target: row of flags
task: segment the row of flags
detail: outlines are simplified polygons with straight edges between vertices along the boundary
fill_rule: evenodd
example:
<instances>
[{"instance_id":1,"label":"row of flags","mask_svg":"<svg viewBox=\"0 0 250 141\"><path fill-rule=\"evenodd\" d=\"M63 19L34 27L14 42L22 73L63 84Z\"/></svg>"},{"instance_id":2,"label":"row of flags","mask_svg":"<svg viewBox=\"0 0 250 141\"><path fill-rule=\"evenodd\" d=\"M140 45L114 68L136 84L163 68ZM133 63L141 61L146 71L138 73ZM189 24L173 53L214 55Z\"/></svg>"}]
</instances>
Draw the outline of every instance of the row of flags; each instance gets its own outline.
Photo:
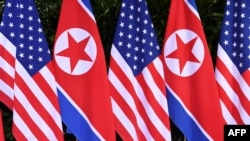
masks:
<instances>
[{"instance_id":1,"label":"row of flags","mask_svg":"<svg viewBox=\"0 0 250 141\"><path fill-rule=\"evenodd\" d=\"M249 10L250 4L249 0L227 0L218 48L215 70L212 63L210 54L198 11L194 0L172 0L162 50L158 42L147 6L146 0L122 0L110 57L110 63L107 70L103 49L93 11L89 0L63 0L52 55L45 38L34 0L6 0L0 28L0 100L13 111L13 125L12 129L14 137L18 140L39 140L62 141L63 137L62 121L66 126L68 131L72 133L79 141L88 140L115 140L115 130L125 140L171 140L170 118L182 132L187 139L192 141L223 140L223 124L250 124L249 94L250 72L250 51L249 46L250 14ZM4 134L0 132L1 140Z\"/></svg>"}]
</instances>

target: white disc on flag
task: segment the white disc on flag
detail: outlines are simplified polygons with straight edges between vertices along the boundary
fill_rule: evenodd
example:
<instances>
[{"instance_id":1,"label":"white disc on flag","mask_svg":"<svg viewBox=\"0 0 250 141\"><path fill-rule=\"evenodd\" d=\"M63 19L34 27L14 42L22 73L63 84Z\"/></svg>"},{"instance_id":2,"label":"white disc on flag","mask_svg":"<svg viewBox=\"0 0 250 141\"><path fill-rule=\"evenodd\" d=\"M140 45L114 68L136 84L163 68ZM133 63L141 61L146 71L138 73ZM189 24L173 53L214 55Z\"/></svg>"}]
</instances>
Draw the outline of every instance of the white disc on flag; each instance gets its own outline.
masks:
<instances>
[{"instance_id":1,"label":"white disc on flag","mask_svg":"<svg viewBox=\"0 0 250 141\"><path fill-rule=\"evenodd\" d=\"M54 50L54 54L55 60L58 66L65 72L72 75L81 75L89 71L93 65L95 61L97 54L97 49L96 44L93 37L85 30L78 28L72 28L63 32L58 38L55 44ZM64 52L68 50L66 54L68 55L62 55L59 53ZM80 44L80 43L84 41L85 39L84 45ZM87 59L85 60L83 56L85 55ZM70 44L70 42L72 42L75 44Z\"/></svg>"},{"instance_id":2,"label":"white disc on flag","mask_svg":"<svg viewBox=\"0 0 250 141\"><path fill-rule=\"evenodd\" d=\"M164 47L164 58L166 65L171 72L179 76L183 77L187 77L193 75L200 67L203 62L204 58L204 46L202 41L198 35L192 31L190 30L185 29L181 29L176 31L172 33L166 41ZM180 55L175 57L170 57L168 56L179 49L186 49L184 48L178 47L177 39L177 35L179 37L181 41L184 45L187 44L193 40L194 40L194 43L192 47L189 52L187 51L182 51ZM191 54L195 59L196 57L197 61L193 61L188 59L189 58L185 56ZM183 58L186 59L185 63L181 69L180 59L183 63Z\"/></svg>"}]
</instances>

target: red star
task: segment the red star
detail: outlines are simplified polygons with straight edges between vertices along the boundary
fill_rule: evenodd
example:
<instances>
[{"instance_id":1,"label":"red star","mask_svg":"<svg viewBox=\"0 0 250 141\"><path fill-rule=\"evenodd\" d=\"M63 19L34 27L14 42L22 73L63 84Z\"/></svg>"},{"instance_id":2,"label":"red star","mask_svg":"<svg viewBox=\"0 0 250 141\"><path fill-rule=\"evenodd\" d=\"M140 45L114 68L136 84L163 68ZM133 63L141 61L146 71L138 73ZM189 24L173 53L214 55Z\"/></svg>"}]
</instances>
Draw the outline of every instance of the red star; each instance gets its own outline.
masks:
<instances>
[{"instance_id":1,"label":"red star","mask_svg":"<svg viewBox=\"0 0 250 141\"><path fill-rule=\"evenodd\" d=\"M200 63L200 62L192 52L193 47L197 39L197 37L191 40L187 43L185 44L180 37L176 34L176 38L178 49L177 49L170 54L165 57L168 58L177 58L179 61L179 66L181 71L182 71L185 65L188 61L192 62L196 62Z\"/></svg>"},{"instance_id":2,"label":"red star","mask_svg":"<svg viewBox=\"0 0 250 141\"><path fill-rule=\"evenodd\" d=\"M85 49L90 37L88 37L84 39L79 42L75 41L75 40L68 32L68 48L58 53L57 55L62 56L68 57L70 58L71 72L75 68L79 60L89 61L92 62L92 60L88 54L86 54Z\"/></svg>"}]
</instances>

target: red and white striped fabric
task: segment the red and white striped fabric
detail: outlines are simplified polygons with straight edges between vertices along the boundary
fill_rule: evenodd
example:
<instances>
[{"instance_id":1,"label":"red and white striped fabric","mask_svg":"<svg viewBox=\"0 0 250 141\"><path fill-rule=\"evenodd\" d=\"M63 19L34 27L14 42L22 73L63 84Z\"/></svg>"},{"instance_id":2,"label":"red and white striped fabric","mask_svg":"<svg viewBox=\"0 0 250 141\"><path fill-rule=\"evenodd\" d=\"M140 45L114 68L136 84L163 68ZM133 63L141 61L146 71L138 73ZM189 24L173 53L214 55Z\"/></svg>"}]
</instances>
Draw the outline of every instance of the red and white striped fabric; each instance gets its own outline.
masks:
<instances>
[{"instance_id":1,"label":"red and white striped fabric","mask_svg":"<svg viewBox=\"0 0 250 141\"><path fill-rule=\"evenodd\" d=\"M60 116L59 107L56 90L56 85L52 69L51 57L44 33L42 31L41 23L36 9L34 1L20 0L21 1L7 0L6 3L0 27L1 72L0 81L2 85L0 86L1 94L6 96L0 98L9 108L13 110L13 133L16 140L33 140L31 141L41 140L62 141L63 139L61 117Z\"/></svg>"},{"instance_id":2,"label":"red and white striped fabric","mask_svg":"<svg viewBox=\"0 0 250 141\"><path fill-rule=\"evenodd\" d=\"M111 55L109 73L109 81L110 81L113 112L115 116L115 127L120 136L125 140L171 140L167 101L166 96L166 91L161 53L160 49L157 42L157 38L147 9L147 5L145 0L123 0L122 3L114 40L111 51Z\"/></svg>"},{"instance_id":3,"label":"red and white striped fabric","mask_svg":"<svg viewBox=\"0 0 250 141\"><path fill-rule=\"evenodd\" d=\"M249 37L249 32L250 22L248 18L250 15L249 9L250 5L250 1L246 0L229 0L226 2L225 13L223 23L221 30L221 34L218 46L216 65L215 73L219 91L223 116L227 124L250 124L250 51L249 46L250 42Z\"/></svg>"},{"instance_id":4,"label":"red and white striped fabric","mask_svg":"<svg viewBox=\"0 0 250 141\"><path fill-rule=\"evenodd\" d=\"M14 89L14 76L15 72L13 64L14 66L15 62L15 59L4 47L2 43L0 45L0 98L1 96L0 101L2 102L10 109L12 109L13 105L14 93L13 87ZM9 50L12 52L14 51Z\"/></svg>"}]
</instances>

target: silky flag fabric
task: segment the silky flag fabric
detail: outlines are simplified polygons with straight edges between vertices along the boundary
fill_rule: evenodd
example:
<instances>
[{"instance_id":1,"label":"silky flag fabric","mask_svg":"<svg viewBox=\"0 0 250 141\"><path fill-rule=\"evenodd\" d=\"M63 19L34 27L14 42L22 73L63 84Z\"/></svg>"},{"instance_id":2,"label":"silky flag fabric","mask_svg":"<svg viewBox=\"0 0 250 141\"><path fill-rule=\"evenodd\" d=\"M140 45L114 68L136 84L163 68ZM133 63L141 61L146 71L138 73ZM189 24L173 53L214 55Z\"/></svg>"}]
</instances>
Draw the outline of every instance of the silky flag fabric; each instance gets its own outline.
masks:
<instances>
[{"instance_id":1,"label":"silky flag fabric","mask_svg":"<svg viewBox=\"0 0 250 141\"><path fill-rule=\"evenodd\" d=\"M1 24L0 25L0 48L1 52L0 56L1 76L0 75L1 83L1 93L5 93L12 101L12 107L9 106L13 112L13 133L16 140L45 140L62 141L63 139L62 126L56 89L56 83L54 79L50 52L46 40L34 1L32 0L6 0Z\"/></svg>"},{"instance_id":2,"label":"silky flag fabric","mask_svg":"<svg viewBox=\"0 0 250 141\"><path fill-rule=\"evenodd\" d=\"M59 102L61 110L62 119L67 127L76 137L79 141L92 140L105 140L110 141L115 140L115 133L109 88L106 64L103 49L99 35L98 29L97 27L89 0L63 0L54 46L53 64L54 64L56 80L58 84L58 90Z\"/></svg>"},{"instance_id":3,"label":"silky flag fabric","mask_svg":"<svg viewBox=\"0 0 250 141\"><path fill-rule=\"evenodd\" d=\"M196 5L194 0L172 0L171 2L170 11L167 23L166 31L165 35L163 52L164 56L164 67L167 90L167 96L169 107L169 113L170 117L174 123L182 132L187 139L191 141L204 141L208 140L223 141L223 122L222 113L220 107L218 92L211 58L197 9Z\"/></svg>"},{"instance_id":4,"label":"silky flag fabric","mask_svg":"<svg viewBox=\"0 0 250 141\"><path fill-rule=\"evenodd\" d=\"M249 13L250 5L250 0L227 0L225 9L224 18L222 24L221 33L219 42L218 47L215 72L217 81L223 116L227 124L250 124L250 74L250 37L249 31L250 27L250 11Z\"/></svg>"},{"instance_id":5,"label":"silky flag fabric","mask_svg":"<svg viewBox=\"0 0 250 141\"><path fill-rule=\"evenodd\" d=\"M162 60L160 47L157 42L157 37L153 28L146 1L144 0L123 0L120 9L119 19L118 20L115 35L112 46L110 64L108 75L111 89L111 94L113 111L115 119L115 126L116 130L122 138L124 140L171 140L170 128L167 104L166 93Z\"/></svg>"}]
</instances>

